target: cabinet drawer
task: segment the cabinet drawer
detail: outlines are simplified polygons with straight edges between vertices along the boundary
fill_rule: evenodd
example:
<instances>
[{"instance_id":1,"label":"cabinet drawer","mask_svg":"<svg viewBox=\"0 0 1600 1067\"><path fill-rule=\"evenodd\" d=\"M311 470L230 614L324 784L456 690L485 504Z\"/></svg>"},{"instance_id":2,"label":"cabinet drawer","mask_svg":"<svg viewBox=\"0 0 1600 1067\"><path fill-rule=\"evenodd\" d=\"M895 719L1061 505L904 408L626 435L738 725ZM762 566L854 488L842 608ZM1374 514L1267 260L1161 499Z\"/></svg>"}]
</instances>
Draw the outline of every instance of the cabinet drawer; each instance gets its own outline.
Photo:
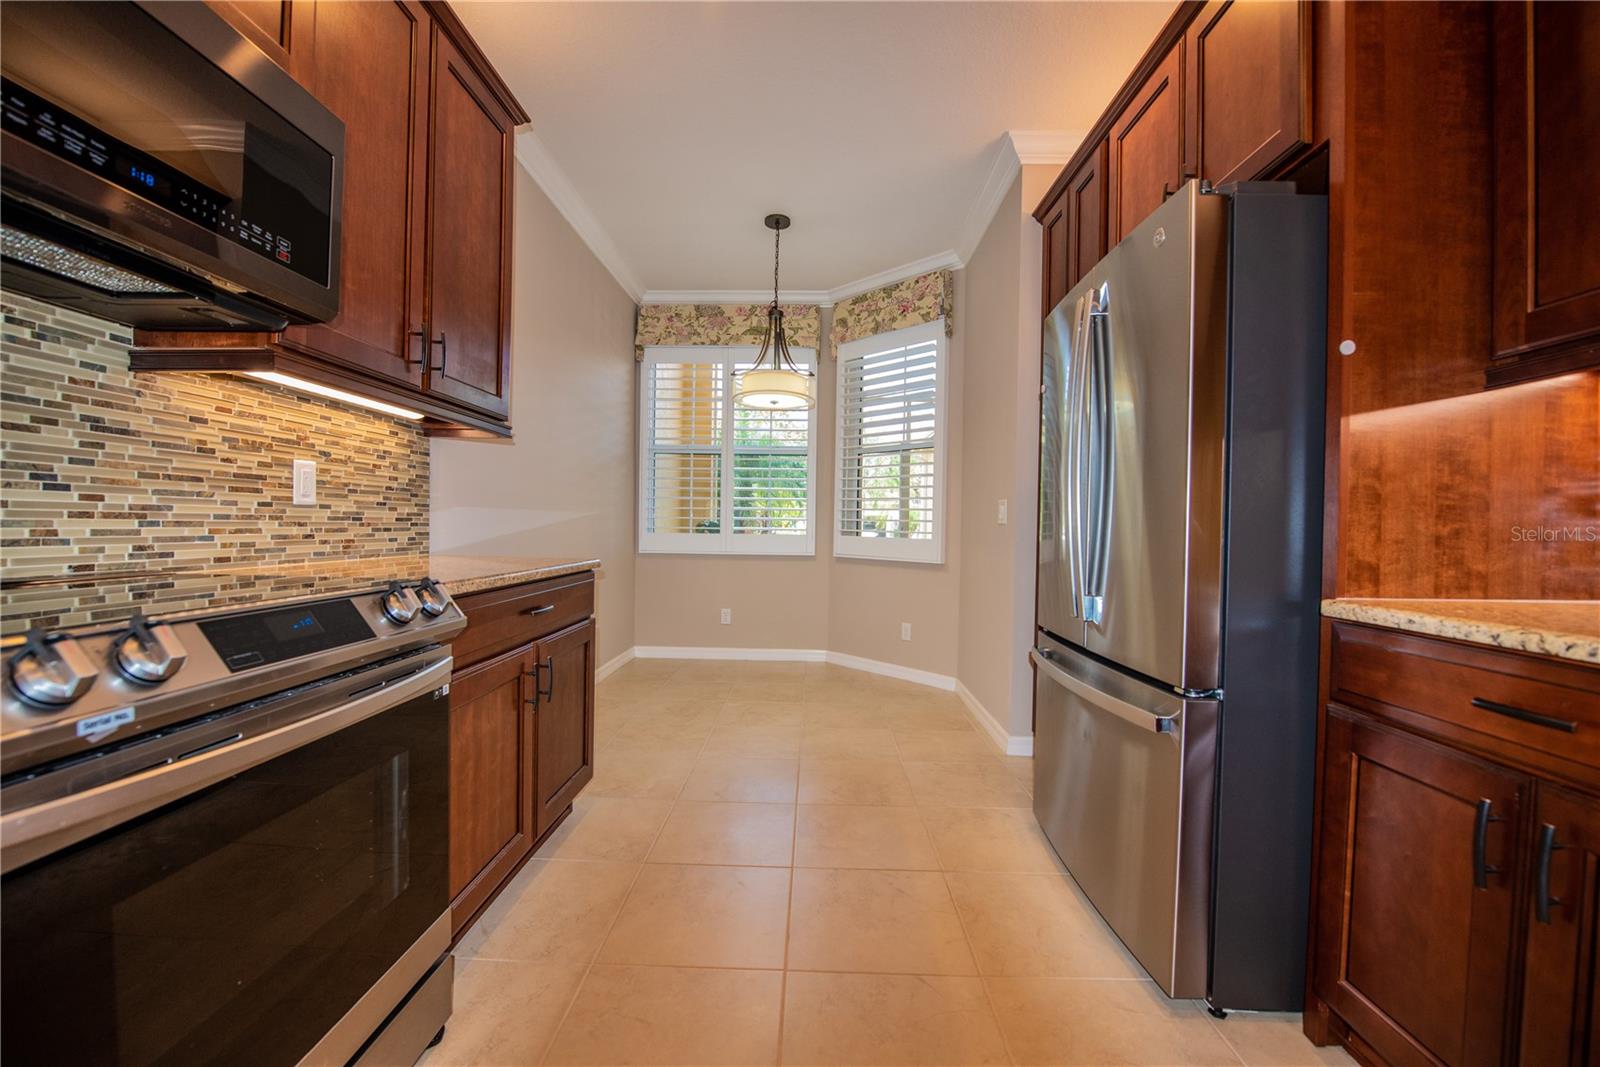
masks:
<instances>
[{"instance_id":1,"label":"cabinet drawer","mask_svg":"<svg viewBox=\"0 0 1600 1067\"><path fill-rule=\"evenodd\" d=\"M1490 751L1494 755L1561 770L1577 766L1600 770L1600 671L1588 667L1356 625L1333 624L1331 690L1334 699L1374 709L1405 724Z\"/></svg>"},{"instance_id":2,"label":"cabinet drawer","mask_svg":"<svg viewBox=\"0 0 1600 1067\"><path fill-rule=\"evenodd\" d=\"M462 596L457 602L468 617L468 627L451 643L458 669L525 642L539 638L591 617L594 603L594 579L591 572Z\"/></svg>"}]
</instances>

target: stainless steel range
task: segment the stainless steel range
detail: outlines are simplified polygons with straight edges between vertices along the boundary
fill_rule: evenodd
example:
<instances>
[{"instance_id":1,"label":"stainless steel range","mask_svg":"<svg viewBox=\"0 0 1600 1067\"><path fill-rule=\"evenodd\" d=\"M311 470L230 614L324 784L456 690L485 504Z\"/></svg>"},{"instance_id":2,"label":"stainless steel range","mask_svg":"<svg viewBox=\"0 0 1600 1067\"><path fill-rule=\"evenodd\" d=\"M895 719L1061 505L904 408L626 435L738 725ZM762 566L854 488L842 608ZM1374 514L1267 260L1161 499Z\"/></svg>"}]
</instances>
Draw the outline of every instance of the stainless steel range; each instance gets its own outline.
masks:
<instances>
[{"instance_id":1,"label":"stainless steel range","mask_svg":"<svg viewBox=\"0 0 1600 1067\"><path fill-rule=\"evenodd\" d=\"M5 966L0 975L0 1057L9 1063L161 1064L411 1063L444 1026L451 1004L448 873L450 641L467 621L444 589L430 580L386 580L345 570L343 575L131 573L5 583L8 624L21 604L37 619L102 616L135 589L143 605L120 618L52 631L36 628L4 638L0 708L0 918Z\"/></svg>"}]
</instances>

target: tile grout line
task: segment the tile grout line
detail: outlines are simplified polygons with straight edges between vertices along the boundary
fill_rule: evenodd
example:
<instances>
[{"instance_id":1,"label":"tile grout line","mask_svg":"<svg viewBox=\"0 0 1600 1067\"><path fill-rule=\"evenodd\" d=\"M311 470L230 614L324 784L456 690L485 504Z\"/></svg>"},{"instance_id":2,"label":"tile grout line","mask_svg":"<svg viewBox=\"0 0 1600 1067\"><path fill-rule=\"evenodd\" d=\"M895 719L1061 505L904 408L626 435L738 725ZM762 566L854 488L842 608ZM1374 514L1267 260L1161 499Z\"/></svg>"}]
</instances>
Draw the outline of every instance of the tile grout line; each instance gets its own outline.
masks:
<instances>
[{"instance_id":1,"label":"tile grout line","mask_svg":"<svg viewBox=\"0 0 1600 1067\"><path fill-rule=\"evenodd\" d=\"M789 955L792 926L793 900L798 846L799 782L800 767L798 757L795 762L795 788L791 832L791 852L788 870L788 884L782 966L780 981L780 994L778 1008L777 1042L774 1063L781 1066L783 1062L783 1045L786 1019L787 987L789 976Z\"/></svg>"},{"instance_id":2,"label":"tile grout line","mask_svg":"<svg viewBox=\"0 0 1600 1067\"><path fill-rule=\"evenodd\" d=\"M916 807L919 821L940 866L939 873L969 951L981 990L996 1032L1000 1037L1008 1063L1015 1065L1019 1062L1012 1050L1010 1041L1001 1023L970 933L949 881L949 873L945 868L945 861L928 827L928 822L923 805L919 802Z\"/></svg>"},{"instance_id":3,"label":"tile grout line","mask_svg":"<svg viewBox=\"0 0 1600 1067\"><path fill-rule=\"evenodd\" d=\"M678 800L676 795L642 855L634 876L620 899L618 906L603 934L597 941L596 947L560 1018L551 1033L541 1052L538 1061L541 1065L545 1063L594 969L601 954L642 875L650 854L677 806ZM684 786L680 785L679 796ZM702 739L702 751L705 743Z\"/></svg>"}]
</instances>

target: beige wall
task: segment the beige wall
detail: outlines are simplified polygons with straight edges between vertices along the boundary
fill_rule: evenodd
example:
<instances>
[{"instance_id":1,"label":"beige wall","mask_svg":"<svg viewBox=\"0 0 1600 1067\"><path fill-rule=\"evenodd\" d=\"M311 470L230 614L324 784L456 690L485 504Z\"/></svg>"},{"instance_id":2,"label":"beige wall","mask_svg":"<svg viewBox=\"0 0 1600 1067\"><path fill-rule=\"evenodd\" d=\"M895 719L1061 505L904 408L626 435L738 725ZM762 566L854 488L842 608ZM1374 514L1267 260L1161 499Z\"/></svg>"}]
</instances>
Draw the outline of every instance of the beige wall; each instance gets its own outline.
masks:
<instances>
[{"instance_id":1,"label":"beige wall","mask_svg":"<svg viewBox=\"0 0 1600 1067\"><path fill-rule=\"evenodd\" d=\"M634 304L520 165L516 173L515 266L513 294L512 441L432 440L432 550L518 555L596 555L604 561L597 585L598 657L602 664L634 645L635 562L633 529L635 364L633 357Z\"/></svg>"},{"instance_id":2,"label":"beige wall","mask_svg":"<svg viewBox=\"0 0 1600 1067\"><path fill-rule=\"evenodd\" d=\"M1011 736L1023 737L1031 734L1032 676L1025 655L1032 642L1034 603L1040 317L1037 305L1041 282L1041 235L1031 211L1056 174L1053 167L1028 165L1014 181L968 265L966 312L967 376L961 397L965 424L961 462L969 496L960 514L965 558L961 576L956 676ZM999 501L1007 501L1007 524L998 523Z\"/></svg>"}]
</instances>

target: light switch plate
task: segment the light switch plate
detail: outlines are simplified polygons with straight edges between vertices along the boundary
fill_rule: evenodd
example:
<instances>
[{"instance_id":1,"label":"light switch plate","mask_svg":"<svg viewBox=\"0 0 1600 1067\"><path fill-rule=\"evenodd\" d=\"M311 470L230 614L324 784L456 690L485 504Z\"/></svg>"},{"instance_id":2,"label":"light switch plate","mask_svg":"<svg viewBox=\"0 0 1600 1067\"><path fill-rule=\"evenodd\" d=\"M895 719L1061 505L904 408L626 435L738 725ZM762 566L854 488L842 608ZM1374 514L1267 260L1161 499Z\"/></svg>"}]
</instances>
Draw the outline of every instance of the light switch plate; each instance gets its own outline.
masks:
<instances>
[{"instance_id":1,"label":"light switch plate","mask_svg":"<svg viewBox=\"0 0 1600 1067\"><path fill-rule=\"evenodd\" d=\"M292 504L297 505L315 505L317 501L316 492L316 461L295 459L292 464Z\"/></svg>"},{"instance_id":2,"label":"light switch plate","mask_svg":"<svg viewBox=\"0 0 1600 1067\"><path fill-rule=\"evenodd\" d=\"M1002 525L1007 525L1008 521L1008 501L1004 499L998 500L997 517L997 524Z\"/></svg>"},{"instance_id":3,"label":"light switch plate","mask_svg":"<svg viewBox=\"0 0 1600 1067\"><path fill-rule=\"evenodd\" d=\"M902 622L900 636L902 641L910 641L912 638L912 624L909 622Z\"/></svg>"}]
</instances>

